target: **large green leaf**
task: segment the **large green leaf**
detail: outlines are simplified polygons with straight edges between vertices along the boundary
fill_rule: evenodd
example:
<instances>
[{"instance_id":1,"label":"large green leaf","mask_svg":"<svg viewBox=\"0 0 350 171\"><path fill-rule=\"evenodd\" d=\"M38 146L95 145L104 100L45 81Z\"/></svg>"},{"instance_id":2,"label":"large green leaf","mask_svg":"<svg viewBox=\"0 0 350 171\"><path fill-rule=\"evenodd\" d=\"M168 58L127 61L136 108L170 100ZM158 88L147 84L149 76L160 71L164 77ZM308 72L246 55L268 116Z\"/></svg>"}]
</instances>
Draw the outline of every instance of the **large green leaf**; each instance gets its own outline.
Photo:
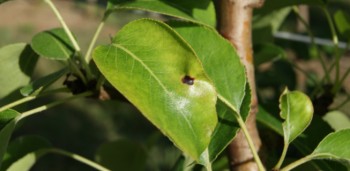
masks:
<instances>
[{"instance_id":1,"label":"large green leaf","mask_svg":"<svg viewBox=\"0 0 350 171\"><path fill-rule=\"evenodd\" d=\"M4 100L3 98L19 88L28 84L38 58L37 54L25 43L14 44L5 46L0 49L0 86L1 84L0 93L0 99Z\"/></svg>"},{"instance_id":2,"label":"large green leaf","mask_svg":"<svg viewBox=\"0 0 350 171\"><path fill-rule=\"evenodd\" d=\"M21 116L19 112L9 109L2 112L0 112L0 117L6 117L6 118L8 121L6 125L1 129L0 134L0 162L1 160L2 161L4 156L9 142L12 134L15 128L17 121L17 117ZM11 120L9 117L9 116L13 118ZM1 162L0 163L0 169L1 167Z\"/></svg>"},{"instance_id":3,"label":"large green leaf","mask_svg":"<svg viewBox=\"0 0 350 171\"><path fill-rule=\"evenodd\" d=\"M98 149L96 153L96 161L102 165L112 170L120 170L137 171L141 171L145 170L147 156L145 150L141 145L131 141L125 140L117 140L119 141L109 142L101 145Z\"/></svg>"},{"instance_id":4,"label":"large green leaf","mask_svg":"<svg viewBox=\"0 0 350 171\"><path fill-rule=\"evenodd\" d=\"M215 11L214 6L212 1L208 0L198 0L194 1L184 0L109 0L108 10L123 9L133 9L150 11L159 13L175 17L194 22L198 22L215 27Z\"/></svg>"},{"instance_id":5,"label":"large green leaf","mask_svg":"<svg viewBox=\"0 0 350 171\"><path fill-rule=\"evenodd\" d=\"M131 102L155 125L177 145L182 150L196 160L199 161L199 157L209 145L212 133L217 123L217 118L215 109L216 97L215 89L212 84L205 74L200 62L190 47L167 25L158 21L146 19L141 19L130 23L121 30L113 40L113 44L106 46L100 46L95 49L93 56L97 66L102 73L111 84L116 88Z\"/></svg>"},{"instance_id":6,"label":"large green leaf","mask_svg":"<svg viewBox=\"0 0 350 171\"><path fill-rule=\"evenodd\" d=\"M46 88L53 83L63 76L65 74L68 72L67 68L65 68L50 74L44 77L38 79L26 86L21 89L20 91L23 96L36 95L41 92L44 88Z\"/></svg>"},{"instance_id":7,"label":"large green leaf","mask_svg":"<svg viewBox=\"0 0 350 171\"><path fill-rule=\"evenodd\" d=\"M205 71L213 82L220 98L231 105L235 112L239 113L245 94L246 77L245 72L245 68L241 62L239 57L232 45L214 30L209 28L208 27L186 22L170 22L169 25L173 27L189 44L193 48L203 65Z\"/></svg>"},{"instance_id":8,"label":"large green leaf","mask_svg":"<svg viewBox=\"0 0 350 171\"><path fill-rule=\"evenodd\" d=\"M241 62L239 57L232 45L214 30L208 27L192 23L186 22L172 21L168 24L185 39L194 50L202 63L205 71L213 82L219 95L220 101L217 105L217 112L219 116L219 123L214 132L209 148L210 159L214 160L220 153L232 140L235 136L239 128L236 121L235 116L242 114L244 119L248 114L250 110L244 110L244 108L249 108L250 104L250 90L245 91L247 83L246 82L245 68ZM241 114L241 108L245 111ZM244 99L245 101L244 106L242 106Z\"/></svg>"},{"instance_id":9,"label":"large green leaf","mask_svg":"<svg viewBox=\"0 0 350 171\"><path fill-rule=\"evenodd\" d=\"M3 171L7 170L11 165L24 156L32 152L43 148L47 148L51 146L51 144L45 139L41 137L35 136L33 136L29 135L31 136L26 136L15 139L14 141L10 143L7 149L7 151L2 161L2 166L0 170Z\"/></svg>"},{"instance_id":10,"label":"large green leaf","mask_svg":"<svg viewBox=\"0 0 350 171\"><path fill-rule=\"evenodd\" d=\"M75 52L72 44L69 38L63 28L55 28L57 29L48 30L37 34L33 37L31 45L35 52L36 52L42 56L54 60L66 60L71 57L74 53Z\"/></svg>"},{"instance_id":11,"label":"large green leaf","mask_svg":"<svg viewBox=\"0 0 350 171\"><path fill-rule=\"evenodd\" d=\"M350 161L350 149L348 148L350 145L350 129L345 129L330 134L323 139L316 148L311 155L316 159L322 159L341 160L345 160Z\"/></svg>"},{"instance_id":12,"label":"large green leaf","mask_svg":"<svg viewBox=\"0 0 350 171\"><path fill-rule=\"evenodd\" d=\"M283 128L284 136L285 143L289 143L291 142L301 134L309 125L312 119L313 113L313 106L311 101L308 96L307 96L301 92L297 91L293 91L291 92L287 89L285 89L280 98L280 107L281 111L280 116L285 120L283 124L282 123Z\"/></svg>"}]
</instances>

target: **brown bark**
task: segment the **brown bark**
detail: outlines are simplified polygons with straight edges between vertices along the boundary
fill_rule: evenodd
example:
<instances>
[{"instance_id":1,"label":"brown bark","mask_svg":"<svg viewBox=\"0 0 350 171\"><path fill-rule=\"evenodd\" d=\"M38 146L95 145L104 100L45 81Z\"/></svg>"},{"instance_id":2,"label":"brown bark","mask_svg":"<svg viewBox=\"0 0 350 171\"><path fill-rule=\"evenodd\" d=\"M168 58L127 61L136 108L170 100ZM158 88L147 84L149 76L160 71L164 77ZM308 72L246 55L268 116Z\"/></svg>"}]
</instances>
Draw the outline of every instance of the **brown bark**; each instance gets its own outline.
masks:
<instances>
[{"instance_id":1,"label":"brown bark","mask_svg":"<svg viewBox=\"0 0 350 171\"><path fill-rule=\"evenodd\" d=\"M258 109L258 105L256 93L255 82L252 47L251 36L251 28L252 12L254 7L259 7L263 4L263 0L216 0L215 3L217 14L217 19L218 23L217 28L221 35L230 41L236 49L238 54L240 57L243 64L245 65L248 79L252 91L251 108L246 124L255 146L258 151L262 143L261 142L256 126L256 114ZM243 133L240 131L234 141L229 145L230 169L233 171L257 171L258 169L257 165L254 160L251 151Z\"/></svg>"}]
</instances>

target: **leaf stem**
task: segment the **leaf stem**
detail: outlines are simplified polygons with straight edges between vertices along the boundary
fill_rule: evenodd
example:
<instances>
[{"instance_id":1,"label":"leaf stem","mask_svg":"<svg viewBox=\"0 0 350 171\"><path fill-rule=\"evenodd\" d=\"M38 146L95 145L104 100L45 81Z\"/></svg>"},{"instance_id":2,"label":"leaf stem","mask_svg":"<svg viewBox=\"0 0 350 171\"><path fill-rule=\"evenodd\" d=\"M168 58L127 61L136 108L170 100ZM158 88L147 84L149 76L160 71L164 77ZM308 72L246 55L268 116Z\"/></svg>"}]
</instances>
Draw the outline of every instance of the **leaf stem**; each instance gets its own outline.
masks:
<instances>
[{"instance_id":1,"label":"leaf stem","mask_svg":"<svg viewBox=\"0 0 350 171\"><path fill-rule=\"evenodd\" d=\"M291 163L285 167L280 170L281 171L289 171L295 168L296 167L301 165L313 159L314 157L313 155L310 155L306 156L300 159L295 161L292 163Z\"/></svg>"},{"instance_id":2,"label":"leaf stem","mask_svg":"<svg viewBox=\"0 0 350 171\"><path fill-rule=\"evenodd\" d=\"M73 45L75 50L78 52L82 51L81 50L79 46L68 27L58 10L55 6L51 0L44 0L50 7L53 11L61 24L66 33Z\"/></svg>"},{"instance_id":3,"label":"leaf stem","mask_svg":"<svg viewBox=\"0 0 350 171\"><path fill-rule=\"evenodd\" d=\"M78 161L94 168L97 170L102 171L110 171L110 169L108 169L103 166L102 166L95 162L88 159L77 154L76 154L66 151L60 149L52 148L54 149L49 149L49 152L54 153L68 157Z\"/></svg>"},{"instance_id":4,"label":"leaf stem","mask_svg":"<svg viewBox=\"0 0 350 171\"><path fill-rule=\"evenodd\" d=\"M79 98L86 97L91 95L94 93L89 91L90 92L86 92L76 95L63 99L55 101L51 103L38 107L28 111L22 113L22 115L17 119L20 120L27 117L32 115L36 113L38 113L44 111L48 109L56 106L69 101L72 100Z\"/></svg>"},{"instance_id":5,"label":"leaf stem","mask_svg":"<svg viewBox=\"0 0 350 171\"><path fill-rule=\"evenodd\" d=\"M84 75L80 69L74 61L71 60L73 59L68 59L68 61L70 65L73 72L77 74L80 79L81 77L81 81L82 80L84 84L87 84L87 81Z\"/></svg>"},{"instance_id":6,"label":"leaf stem","mask_svg":"<svg viewBox=\"0 0 350 171\"><path fill-rule=\"evenodd\" d=\"M79 45L73 35L69 28L62 17L58 10L54 4L51 0L44 0L50 7L55 14L57 18L62 26L65 32L73 45L75 50L77 53L80 60L80 61L84 67L87 73L87 78L90 79L92 78L92 74L90 69L88 65L83 58L81 54L81 49Z\"/></svg>"},{"instance_id":7,"label":"leaf stem","mask_svg":"<svg viewBox=\"0 0 350 171\"><path fill-rule=\"evenodd\" d=\"M284 147L280 158L278 162L274 168L273 170L279 170L282 165L286 155L288 148L289 144L285 141L284 143Z\"/></svg>"},{"instance_id":8,"label":"leaf stem","mask_svg":"<svg viewBox=\"0 0 350 171\"><path fill-rule=\"evenodd\" d=\"M332 91L334 94L340 89L338 88L342 85L338 85L340 84L340 59L339 46L339 42L338 37L336 32L334 23L331 16L330 15L329 11L325 8L327 7L323 7L322 9L326 16L326 18L331 30L332 38L335 50L335 61L336 73L335 84L332 90ZM330 73L333 67L329 70Z\"/></svg>"},{"instance_id":9,"label":"leaf stem","mask_svg":"<svg viewBox=\"0 0 350 171\"><path fill-rule=\"evenodd\" d=\"M91 56L92 50L94 47L96 43L97 39L99 36L101 32L103 27L104 27L106 19L109 17L107 16L109 15L105 14L95 33L89 45L89 47L85 56L85 61L88 62L91 60Z\"/></svg>"},{"instance_id":10,"label":"leaf stem","mask_svg":"<svg viewBox=\"0 0 350 171\"><path fill-rule=\"evenodd\" d=\"M24 97L20 99L10 103L0 108L0 112L2 112L3 111L19 105L24 103L27 102L31 101L39 97L52 94L54 93L63 92L69 92L69 89L65 87L64 88L60 88L52 90L42 92L41 94L34 96L30 96Z\"/></svg>"},{"instance_id":11,"label":"leaf stem","mask_svg":"<svg viewBox=\"0 0 350 171\"><path fill-rule=\"evenodd\" d=\"M0 112L1 112L3 111L11 108L24 103L35 99L37 96L29 96L25 97L16 101L15 101L0 108Z\"/></svg>"},{"instance_id":12,"label":"leaf stem","mask_svg":"<svg viewBox=\"0 0 350 171\"><path fill-rule=\"evenodd\" d=\"M293 6L293 10L295 14L296 14L298 18L303 24L305 26L310 37L311 43L316 49L317 56L320 62L325 74L325 78L329 83L330 81L330 76L324 60L323 59L320 55L319 50L315 42L315 37L312 31L311 30L310 26L300 14L297 6Z\"/></svg>"},{"instance_id":13,"label":"leaf stem","mask_svg":"<svg viewBox=\"0 0 350 171\"><path fill-rule=\"evenodd\" d=\"M265 171L265 169L260 159L254 144L250 135L245 124L245 123L240 115L235 115L238 122L245 136L252 153L255 161L256 161L257 165L258 165L259 171Z\"/></svg>"}]
</instances>

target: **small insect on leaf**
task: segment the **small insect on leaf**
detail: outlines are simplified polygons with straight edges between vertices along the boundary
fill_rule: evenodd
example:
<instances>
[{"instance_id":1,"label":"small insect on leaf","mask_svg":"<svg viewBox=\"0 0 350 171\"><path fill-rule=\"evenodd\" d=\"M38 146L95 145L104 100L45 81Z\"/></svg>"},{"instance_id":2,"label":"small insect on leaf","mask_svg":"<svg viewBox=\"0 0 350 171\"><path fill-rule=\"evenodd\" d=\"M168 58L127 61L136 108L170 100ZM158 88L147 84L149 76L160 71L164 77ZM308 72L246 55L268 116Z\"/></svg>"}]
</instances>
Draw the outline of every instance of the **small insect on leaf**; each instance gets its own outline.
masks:
<instances>
[{"instance_id":1,"label":"small insect on leaf","mask_svg":"<svg viewBox=\"0 0 350 171\"><path fill-rule=\"evenodd\" d=\"M182 81L184 84L193 85L194 83L194 78L191 77L186 75L186 77L185 75L182 79Z\"/></svg>"}]
</instances>

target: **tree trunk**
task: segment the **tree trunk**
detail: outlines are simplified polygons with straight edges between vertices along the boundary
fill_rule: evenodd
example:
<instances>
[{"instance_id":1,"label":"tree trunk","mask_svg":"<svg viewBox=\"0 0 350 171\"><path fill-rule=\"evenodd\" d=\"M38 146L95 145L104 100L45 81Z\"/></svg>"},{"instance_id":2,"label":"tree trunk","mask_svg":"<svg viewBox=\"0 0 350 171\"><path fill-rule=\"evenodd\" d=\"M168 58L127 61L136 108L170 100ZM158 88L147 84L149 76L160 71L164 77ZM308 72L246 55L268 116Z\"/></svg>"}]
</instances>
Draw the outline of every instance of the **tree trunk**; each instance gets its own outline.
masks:
<instances>
[{"instance_id":1,"label":"tree trunk","mask_svg":"<svg viewBox=\"0 0 350 171\"><path fill-rule=\"evenodd\" d=\"M256 126L256 114L258 109L258 105L256 93L254 70L251 36L251 24L253 7L259 7L263 4L263 0L216 0L215 3L217 14L217 19L218 23L217 28L221 35L230 41L236 49L238 54L240 57L243 64L245 65L249 84L252 91L251 110L247 119L246 124L249 132L253 139L256 149L259 150L261 142ZM257 171L258 169L257 165L254 160L250 149L243 133L240 131L235 139L229 146L230 169L233 171Z\"/></svg>"}]
</instances>

